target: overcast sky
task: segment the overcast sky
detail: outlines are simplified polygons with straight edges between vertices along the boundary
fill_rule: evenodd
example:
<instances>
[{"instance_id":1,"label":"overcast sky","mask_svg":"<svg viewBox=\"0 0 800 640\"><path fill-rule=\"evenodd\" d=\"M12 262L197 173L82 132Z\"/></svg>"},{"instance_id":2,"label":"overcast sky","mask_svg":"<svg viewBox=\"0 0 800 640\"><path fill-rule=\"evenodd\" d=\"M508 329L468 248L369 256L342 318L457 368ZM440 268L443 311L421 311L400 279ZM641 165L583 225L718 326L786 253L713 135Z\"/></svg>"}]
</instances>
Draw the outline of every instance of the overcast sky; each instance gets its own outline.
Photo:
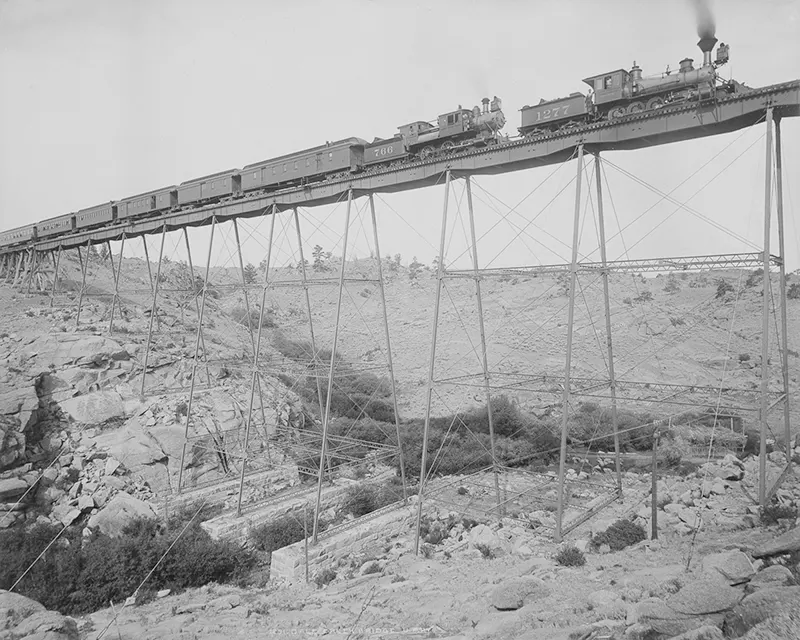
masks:
<instances>
[{"instance_id":1,"label":"overcast sky","mask_svg":"<svg viewBox=\"0 0 800 640\"><path fill-rule=\"evenodd\" d=\"M323 0L0 0L0 228L8 228L349 136L390 137L401 124L480 103L482 96L501 96L508 121L505 132L515 134L521 106L583 90L583 77L639 63L645 75L676 67L683 56L700 60L692 5L686 0L449 1ZM611 257L679 255L759 250L764 198L764 125L746 131L640 151L608 153L608 187L621 227L648 211L611 246ZM553 167L476 180L481 234L500 219L487 206L491 198L509 205L525 200L517 211L485 238L482 262L521 264L557 262L567 258L573 195L568 188L529 228L516 253L507 248L516 230L528 223L575 175L574 162L547 179ZM800 78L800 2L793 0L716 0L717 38L731 45L731 61L721 72L755 88ZM441 187L379 199L383 252L429 262L437 253ZM800 268L800 117L783 121L789 269ZM674 194L714 224L660 200L629 175L667 192L684 183ZM310 240L335 249L324 229ZM250 248L247 258L257 263L259 248ZM591 241L587 239L581 255L591 255Z\"/></svg>"}]
</instances>

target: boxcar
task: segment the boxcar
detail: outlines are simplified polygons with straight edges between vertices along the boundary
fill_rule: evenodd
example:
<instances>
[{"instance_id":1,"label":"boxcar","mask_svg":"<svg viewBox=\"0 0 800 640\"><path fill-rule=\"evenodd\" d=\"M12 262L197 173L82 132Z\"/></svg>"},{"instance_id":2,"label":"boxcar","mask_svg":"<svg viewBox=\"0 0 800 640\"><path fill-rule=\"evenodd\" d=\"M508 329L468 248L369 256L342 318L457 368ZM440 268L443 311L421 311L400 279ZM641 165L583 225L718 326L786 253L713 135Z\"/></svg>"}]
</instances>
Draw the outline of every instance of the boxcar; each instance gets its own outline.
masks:
<instances>
[{"instance_id":1,"label":"boxcar","mask_svg":"<svg viewBox=\"0 0 800 640\"><path fill-rule=\"evenodd\" d=\"M68 214L41 221L36 224L37 232L37 237L41 238L47 236L56 235L73 231L76 227L75 214Z\"/></svg>"},{"instance_id":2,"label":"boxcar","mask_svg":"<svg viewBox=\"0 0 800 640\"><path fill-rule=\"evenodd\" d=\"M117 203L118 219L126 218L170 209L178 204L177 193L177 186L171 186L126 198Z\"/></svg>"},{"instance_id":3,"label":"boxcar","mask_svg":"<svg viewBox=\"0 0 800 640\"><path fill-rule=\"evenodd\" d=\"M209 199L217 199L237 193L241 190L241 182L238 170L232 169L181 183L177 189L177 196L178 204L182 205Z\"/></svg>"},{"instance_id":4,"label":"boxcar","mask_svg":"<svg viewBox=\"0 0 800 640\"><path fill-rule=\"evenodd\" d=\"M115 218L116 205L113 201L108 203L99 205L78 211L75 215L76 223L76 228L83 228L113 222Z\"/></svg>"},{"instance_id":5,"label":"boxcar","mask_svg":"<svg viewBox=\"0 0 800 640\"><path fill-rule=\"evenodd\" d=\"M378 139L366 145L364 151L364 165L368 166L379 163L405 158L408 154L402 136L397 136L393 138L384 140Z\"/></svg>"},{"instance_id":6,"label":"boxcar","mask_svg":"<svg viewBox=\"0 0 800 640\"><path fill-rule=\"evenodd\" d=\"M363 164L363 150L365 142L358 138L352 137L291 154L274 158L245 166L241 171L242 185L242 192L265 187L298 183L313 177L344 170L357 171Z\"/></svg>"},{"instance_id":7,"label":"boxcar","mask_svg":"<svg viewBox=\"0 0 800 640\"><path fill-rule=\"evenodd\" d=\"M35 225L26 225L26 226L0 232L0 246L10 246L36 239L36 230Z\"/></svg>"},{"instance_id":8,"label":"boxcar","mask_svg":"<svg viewBox=\"0 0 800 640\"><path fill-rule=\"evenodd\" d=\"M539 130L555 130L566 124L571 120L583 120L587 114L587 104L586 95L579 93L572 93L568 97L550 101L542 101L536 106L524 106L521 110L521 125L518 130L522 135Z\"/></svg>"}]
</instances>

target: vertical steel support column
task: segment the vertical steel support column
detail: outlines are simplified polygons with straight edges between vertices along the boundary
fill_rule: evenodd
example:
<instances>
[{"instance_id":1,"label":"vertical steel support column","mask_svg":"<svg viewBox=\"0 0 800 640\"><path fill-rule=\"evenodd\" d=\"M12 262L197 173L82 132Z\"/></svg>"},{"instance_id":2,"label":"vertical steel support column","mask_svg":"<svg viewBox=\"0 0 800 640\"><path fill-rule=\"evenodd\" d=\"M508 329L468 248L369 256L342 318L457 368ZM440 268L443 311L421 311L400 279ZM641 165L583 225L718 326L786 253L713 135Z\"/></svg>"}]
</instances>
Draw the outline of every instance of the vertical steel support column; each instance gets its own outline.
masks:
<instances>
[{"instance_id":1,"label":"vertical steel support column","mask_svg":"<svg viewBox=\"0 0 800 640\"><path fill-rule=\"evenodd\" d=\"M328 429L330 420L332 394L341 315L342 300L345 283L346 261L353 193L351 188L348 194L342 252L342 261L340 271L338 296L336 309L334 333L331 350L331 354L325 407L323 416L322 437L316 501L313 526L313 542L317 543L319 516L321 505L321 497L327 446Z\"/></svg>"},{"instance_id":2,"label":"vertical steel support column","mask_svg":"<svg viewBox=\"0 0 800 640\"><path fill-rule=\"evenodd\" d=\"M9 254L3 254L2 261L2 266L0 266L0 277L2 277L4 283L7 273L7 266Z\"/></svg>"},{"instance_id":3,"label":"vertical steel support column","mask_svg":"<svg viewBox=\"0 0 800 640\"><path fill-rule=\"evenodd\" d=\"M306 268L303 250L303 246L300 228L299 217L296 206L293 211L298 242L301 268L301 281L304 289L309 323L310 335L312 350L312 359L318 394L318 399L321 415L324 410L324 403L319 376L318 359L318 353L313 325L312 315Z\"/></svg>"},{"instance_id":4,"label":"vertical steel support column","mask_svg":"<svg viewBox=\"0 0 800 640\"><path fill-rule=\"evenodd\" d=\"M153 321L157 311L157 298L159 289L160 277L166 233L167 228L165 223L162 227L162 231L156 279L153 289L153 296L146 343L143 366L141 388L140 394L144 398L145 391L146 377L150 348L152 340Z\"/></svg>"},{"instance_id":5,"label":"vertical steel support column","mask_svg":"<svg viewBox=\"0 0 800 640\"><path fill-rule=\"evenodd\" d=\"M154 287L153 282L152 272L150 262L148 248L146 240L146 235L142 236L145 257L145 261L147 266L150 285L152 292Z\"/></svg>"},{"instance_id":6,"label":"vertical steel support column","mask_svg":"<svg viewBox=\"0 0 800 640\"><path fill-rule=\"evenodd\" d=\"M780 117L775 117L775 124L776 197L779 247L778 248L780 262L779 277L781 344L781 359L784 401L784 432L787 462L787 466L791 469L792 461L792 452L789 393L788 337L786 282L785 257L785 236L783 202L782 165L782 155Z\"/></svg>"},{"instance_id":7,"label":"vertical steel support column","mask_svg":"<svg viewBox=\"0 0 800 640\"><path fill-rule=\"evenodd\" d=\"M188 236L187 228L183 226L183 234L187 251L188 265L190 273L192 292L196 310L197 317L199 318L200 314L200 310L199 303L197 299L197 293L195 290L195 278L191 253L190 244ZM211 379L207 359L207 354L205 346L204 337L201 326L201 344L203 351L203 359L205 364L206 378L206 383L210 384Z\"/></svg>"},{"instance_id":8,"label":"vertical steel support column","mask_svg":"<svg viewBox=\"0 0 800 640\"><path fill-rule=\"evenodd\" d=\"M445 190L440 238L439 259L437 270L437 287L434 310L429 368L426 397L426 411L423 432L420 478L418 490L418 504L415 533L415 555L418 555L425 481L426 477L427 453L433 388L435 369L435 361L439 314L444 272L444 258L446 242L447 218L451 176L451 172L448 168L445 175Z\"/></svg>"},{"instance_id":9,"label":"vertical steel support column","mask_svg":"<svg viewBox=\"0 0 800 640\"><path fill-rule=\"evenodd\" d=\"M212 215L212 222L209 242L205 275L200 306L196 337L191 379L184 433L184 438L182 448L179 471L177 493L180 494L182 489L182 481L186 452L192 405L195 386L197 363L197 356L200 345L206 298L212 253L214 235L216 224L216 217ZM204 348L204 358L207 357Z\"/></svg>"},{"instance_id":10,"label":"vertical steel support column","mask_svg":"<svg viewBox=\"0 0 800 640\"><path fill-rule=\"evenodd\" d=\"M54 265L54 272L52 288L51 293L50 303L50 307L53 307L57 288L58 276L59 269L62 250L61 244L59 244L58 249L57 255L53 257Z\"/></svg>"},{"instance_id":11,"label":"vertical steel support column","mask_svg":"<svg viewBox=\"0 0 800 640\"><path fill-rule=\"evenodd\" d=\"M115 268L110 242L107 242L107 247L109 259L111 266L112 274L114 278L114 295L112 301L109 325L109 335L113 335L113 325L115 309L115 305L119 305L120 315L122 315L122 310L121 303L119 299L119 280L123 258L125 238L125 233L123 232L121 240L121 249L119 259L118 267Z\"/></svg>"},{"instance_id":12,"label":"vertical steel support column","mask_svg":"<svg viewBox=\"0 0 800 640\"><path fill-rule=\"evenodd\" d=\"M85 262L81 257L80 246L76 247L78 252L79 261L82 269L82 279L76 317L76 328L79 326L81 310L82 310L82 305L84 294L86 277L88 270L88 265L90 257L91 243L91 238L87 242L87 252Z\"/></svg>"},{"instance_id":13,"label":"vertical steel support column","mask_svg":"<svg viewBox=\"0 0 800 640\"><path fill-rule=\"evenodd\" d=\"M378 268L379 287L383 318L388 368L393 401L393 405L398 446L398 455L404 500L408 499L407 491L404 456L402 446L400 428L400 419L397 396L389 327L382 267L382 260L379 245L379 240L373 194L369 193L369 202L373 232L375 252Z\"/></svg>"},{"instance_id":14,"label":"vertical steel support column","mask_svg":"<svg viewBox=\"0 0 800 640\"><path fill-rule=\"evenodd\" d=\"M571 377L572 347L574 324L575 294L577 278L578 245L579 241L582 175L584 166L583 159L583 143L578 145L576 185L571 263L570 270L570 284L564 385L562 400L562 414L561 437L558 482L557 515L555 536L556 542L561 542L563 522L565 469Z\"/></svg>"},{"instance_id":15,"label":"vertical steel support column","mask_svg":"<svg viewBox=\"0 0 800 640\"><path fill-rule=\"evenodd\" d=\"M495 440L495 435L491 402L491 387L489 371L484 318L480 280L477 243L477 237L475 229L474 212L471 188L471 178L465 177L472 250L473 268L473 276L475 283L477 304L478 320L480 333L482 364L489 430L493 473L497 505L499 509L502 503L500 494L499 477ZM444 256L440 256L440 263L444 260ZM498 515L502 515L504 508Z\"/></svg>"},{"instance_id":16,"label":"vertical steel support column","mask_svg":"<svg viewBox=\"0 0 800 640\"><path fill-rule=\"evenodd\" d=\"M264 276L264 284L262 293L256 342L254 346L253 365L245 433L245 443L244 450L247 450L252 421L252 417L256 382L260 377L258 368L264 315L268 285L269 271L274 234L274 228L277 208L273 204ZM241 515L241 509L247 456L243 460L240 474L237 504L237 517ZM270 458L269 442L267 438L267 453ZM263 395L261 401L263 416ZM264 417L264 427L266 432L266 421Z\"/></svg>"},{"instance_id":17,"label":"vertical steel support column","mask_svg":"<svg viewBox=\"0 0 800 640\"><path fill-rule=\"evenodd\" d=\"M773 112L772 107L768 107L766 113L766 128L765 195L764 226L763 266L762 334L762 352L760 398L760 443L759 466L759 502L762 506L766 506L766 441L768 428L767 421L768 406L769 372L768 360L769 354L770 280L770 238L771 226L772 164L773 160L772 141L772 134Z\"/></svg>"},{"instance_id":18,"label":"vertical steel support column","mask_svg":"<svg viewBox=\"0 0 800 640\"><path fill-rule=\"evenodd\" d=\"M595 166L598 212L598 223L604 299L606 332L606 338L611 401L612 423L614 438L616 485L618 497L622 499L622 488L620 454L620 446L618 428L617 395L615 374L609 287L609 274L607 266L607 247L605 229L601 173L602 169L600 154L598 151L595 155Z\"/></svg>"}]
</instances>

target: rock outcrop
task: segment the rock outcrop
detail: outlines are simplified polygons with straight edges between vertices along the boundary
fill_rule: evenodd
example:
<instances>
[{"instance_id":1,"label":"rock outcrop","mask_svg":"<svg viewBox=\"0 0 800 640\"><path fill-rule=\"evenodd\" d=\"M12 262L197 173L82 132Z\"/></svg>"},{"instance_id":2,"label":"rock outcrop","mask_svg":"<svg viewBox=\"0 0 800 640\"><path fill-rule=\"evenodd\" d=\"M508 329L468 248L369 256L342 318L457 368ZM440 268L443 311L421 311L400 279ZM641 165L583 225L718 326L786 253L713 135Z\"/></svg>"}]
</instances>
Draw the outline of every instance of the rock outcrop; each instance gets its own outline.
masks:
<instances>
[{"instance_id":1,"label":"rock outcrop","mask_svg":"<svg viewBox=\"0 0 800 640\"><path fill-rule=\"evenodd\" d=\"M75 620L52 611L48 611L43 605L31 599L16 593L0 590L0 637L4 640L79 640L78 628Z\"/></svg>"}]
</instances>

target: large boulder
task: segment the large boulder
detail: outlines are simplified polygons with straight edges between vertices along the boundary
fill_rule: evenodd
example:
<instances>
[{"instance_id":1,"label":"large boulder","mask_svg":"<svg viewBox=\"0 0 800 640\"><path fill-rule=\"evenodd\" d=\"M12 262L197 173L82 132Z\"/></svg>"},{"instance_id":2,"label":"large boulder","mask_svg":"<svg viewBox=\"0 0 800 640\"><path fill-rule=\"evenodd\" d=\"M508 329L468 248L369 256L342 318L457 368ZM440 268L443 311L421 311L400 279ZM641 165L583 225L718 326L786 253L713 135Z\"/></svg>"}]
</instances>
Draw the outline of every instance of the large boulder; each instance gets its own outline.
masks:
<instances>
[{"instance_id":1,"label":"large boulder","mask_svg":"<svg viewBox=\"0 0 800 640\"><path fill-rule=\"evenodd\" d=\"M547 597L550 593L550 589L542 580L531 577L523 577L506 581L498 586L491 595L491 603L497 610L515 610L521 608L524 604Z\"/></svg>"},{"instance_id":2,"label":"large boulder","mask_svg":"<svg viewBox=\"0 0 800 640\"><path fill-rule=\"evenodd\" d=\"M747 596L730 612L725 616L724 631L728 637L739 637L758 624L773 617L800 610L800 586L759 589L753 594Z\"/></svg>"},{"instance_id":3,"label":"large boulder","mask_svg":"<svg viewBox=\"0 0 800 640\"><path fill-rule=\"evenodd\" d=\"M114 390L105 390L63 399L60 403L61 410L76 422L86 424L100 424L112 418L125 416L126 410L126 402L120 393Z\"/></svg>"},{"instance_id":4,"label":"large boulder","mask_svg":"<svg viewBox=\"0 0 800 640\"><path fill-rule=\"evenodd\" d=\"M16 593L0 590L0 637L4 640L80 640L76 621L59 613L46 610L44 606L31 599Z\"/></svg>"},{"instance_id":5,"label":"large boulder","mask_svg":"<svg viewBox=\"0 0 800 640\"><path fill-rule=\"evenodd\" d=\"M780 565L773 565L763 569L752 578L747 584L745 589L748 594L752 593L759 589L788 586L792 585L794 581L791 571L784 566Z\"/></svg>"},{"instance_id":6,"label":"large boulder","mask_svg":"<svg viewBox=\"0 0 800 640\"><path fill-rule=\"evenodd\" d=\"M109 537L116 537L120 535L125 527L135 520L143 518L154 519L156 514L150 505L124 492L119 492L111 499L104 508L90 518L88 522L89 528L98 530Z\"/></svg>"},{"instance_id":7,"label":"large boulder","mask_svg":"<svg viewBox=\"0 0 800 640\"><path fill-rule=\"evenodd\" d=\"M61 368L70 364L93 365L100 365L110 360L127 360L130 356L121 345L112 339L100 336L85 336L77 334L73 335L47 335L36 339L26 348L31 358L35 358L36 365L43 371L52 368Z\"/></svg>"},{"instance_id":8,"label":"large boulder","mask_svg":"<svg viewBox=\"0 0 800 640\"><path fill-rule=\"evenodd\" d=\"M19 478L10 478L6 479L0 480L0 502L13 502L27 491L28 485L25 481Z\"/></svg>"},{"instance_id":9,"label":"large boulder","mask_svg":"<svg viewBox=\"0 0 800 640\"><path fill-rule=\"evenodd\" d=\"M670 607L662 600L655 598L649 598L633 605L631 615L631 620L636 620L639 625L650 629L655 633L645 637L660 637L658 634L668 637L674 636L706 626L721 626L725 618L725 613L717 613L701 615L693 615L676 611Z\"/></svg>"},{"instance_id":10,"label":"large boulder","mask_svg":"<svg viewBox=\"0 0 800 640\"><path fill-rule=\"evenodd\" d=\"M738 585L746 582L755 574L755 570L747 555L740 551L735 550L712 554L703 558L702 565L702 570L704 575L710 578L718 578L726 582L731 585Z\"/></svg>"},{"instance_id":11,"label":"large boulder","mask_svg":"<svg viewBox=\"0 0 800 640\"><path fill-rule=\"evenodd\" d=\"M752 553L754 558L761 558L800 551L800 527L795 527L774 539L763 544L755 548Z\"/></svg>"},{"instance_id":12,"label":"large boulder","mask_svg":"<svg viewBox=\"0 0 800 640\"><path fill-rule=\"evenodd\" d=\"M683 614L696 615L702 615L722 612L732 609L741 599L743 594L741 590L721 583L714 579L704 579L694 581L683 587L680 591L669 598L666 603L673 610Z\"/></svg>"}]
</instances>

